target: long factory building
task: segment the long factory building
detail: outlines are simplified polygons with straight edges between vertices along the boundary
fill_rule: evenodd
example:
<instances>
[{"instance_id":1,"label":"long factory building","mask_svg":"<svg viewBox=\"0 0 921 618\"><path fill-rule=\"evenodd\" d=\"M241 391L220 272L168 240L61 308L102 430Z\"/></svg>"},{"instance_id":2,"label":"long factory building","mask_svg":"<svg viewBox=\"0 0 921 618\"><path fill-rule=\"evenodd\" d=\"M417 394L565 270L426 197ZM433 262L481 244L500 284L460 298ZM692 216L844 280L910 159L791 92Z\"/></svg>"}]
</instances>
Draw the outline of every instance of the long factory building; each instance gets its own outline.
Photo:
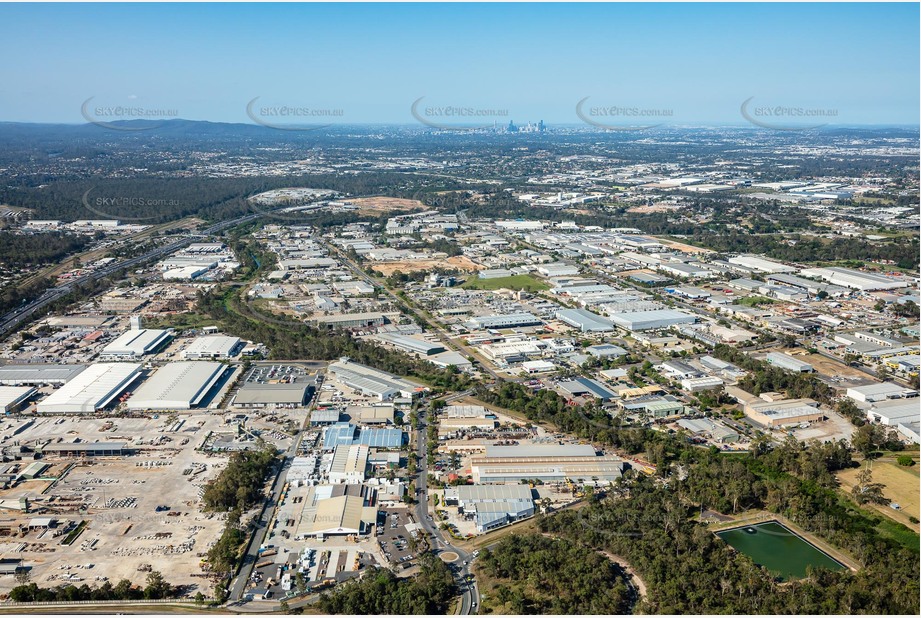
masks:
<instances>
[{"instance_id":1,"label":"long factory building","mask_svg":"<svg viewBox=\"0 0 921 618\"><path fill-rule=\"evenodd\" d=\"M535 479L547 483L560 483L569 481L579 484L591 483L593 479L603 482L613 481L621 477L628 464L618 457L609 455L599 456L591 445L522 445L518 446L487 446L485 454L474 456L471 462L474 483L519 483L524 479Z\"/></svg>"},{"instance_id":2,"label":"long factory building","mask_svg":"<svg viewBox=\"0 0 921 618\"><path fill-rule=\"evenodd\" d=\"M347 357L329 365L329 371L335 375L338 380L363 394L375 397L381 401L388 401L398 397L404 397L411 398L421 393L425 388L392 374L374 369L351 361Z\"/></svg>"},{"instance_id":3,"label":"long factory building","mask_svg":"<svg viewBox=\"0 0 921 618\"><path fill-rule=\"evenodd\" d=\"M105 407L126 390L141 375L141 365L133 363L98 363L88 367L82 372L37 404L37 412L44 414L69 414L92 413Z\"/></svg>"},{"instance_id":4,"label":"long factory building","mask_svg":"<svg viewBox=\"0 0 921 618\"><path fill-rule=\"evenodd\" d=\"M535 510L531 487L527 485L461 485L445 488L444 496L445 504L458 506L463 515L471 515L475 520L478 533L483 533L533 515Z\"/></svg>"},{"instance_id":5,"label":"long factory building","mask_svg":"<svg viewBox=\"0 0 921 618\"><path fill-rule=\"evenodd\" d=\"M145 382L137 390L127 402L128 410L189 410L207 403L206 398L231 368L218 362L206 362L185 361L170 363L159 369Z\"/></svg>"},{"instance_id":6,"label":"long factory building","mask_svg":"<svg viewBox=\"0 0 921 618\"><path fill-rule=\"evenodd\" d=\"M473 317L465 325L472 330L482 330L534 326L538 326L544 323L542 320L530 313L524 312L511 314Z\"/></svg>"},{"instance_id":7,"label":"long factory building","mask_svg":"<svg viewBox=\"0 0 921 618\"><path fill-rule=\"evenodd\" d=\"M428 356L434 355L446 351L445 345L430 342L422 339L405 335L385 333L376 336L380 340L402 350Z\"/></svg>"},{"instance_id":8,"label":"long factory building","mask_svg":"<svg viewBox=\"0 0 921 618\"><path fill-rule=\"evenodd\" d=\"M29 364L25 365L14 365L0 366L0 385L7 386L39 386L46 385L61 386L69 381L86 369L86 365L78 364L74 365L54 364Z\"/></svg>"},{"instance_id":9,"label":"long factory building","mask_svg":"<svg viewBox=\"0 0 921 618\"><path fill-rule=\"evenodd\" d=\"M614 323L610 320L592 312L584 309L564 309L556 312L556 317L565 323L578 329L582 332L610 332L614 330Z\"/></svg>"},{"instance_id":10,"label":"long factory building","mask_svg":"<svg viewBox=\"0 0 921 618\"><path fill-rule=\"evenodd\" d=\"M609 315L611 321L616 325L626 330L633 332L647 330L662 329L677 325L692 324L696 322L695 316L678 310L668 309L660 309L649 311L640 311L613 313Z\"/></svg>"},{"instance_id":11,"label":"long factory building","mask_svg":"<svg viewBox=\"0 0 921 618\"><path fill-rule=\"evenodd\" d=\"M832 284L863 291L890 290L904 288L914 285L912 280L907 277L892 277L839 267L805 269L801 272L803 276L822 279Z\"/></svg>"},{"instance_id":12,"label":"long factory building","mask_svg":"<svg viewBox=\"0 0 921 618\"><path fill-rule=\"evenodd\" d=\"M151 329L133 329L124 333L103 348L100 358L104 360L136 360L147 354L153 353L170 341L173 335L171 330Z\"/></svg>"},{"instance_id":13,"label":"long factory building","mask_svg":"<svg viewBox=\"0 0 921 618\"><path fill-rule=\"evenodd\" d=\"M241 348L241 339L237 337L220 335L207 335L195 339L186 349L181 352L181 357L185 360L205 360L228 359L234 356Z\"/></svg>"}]
</instances>

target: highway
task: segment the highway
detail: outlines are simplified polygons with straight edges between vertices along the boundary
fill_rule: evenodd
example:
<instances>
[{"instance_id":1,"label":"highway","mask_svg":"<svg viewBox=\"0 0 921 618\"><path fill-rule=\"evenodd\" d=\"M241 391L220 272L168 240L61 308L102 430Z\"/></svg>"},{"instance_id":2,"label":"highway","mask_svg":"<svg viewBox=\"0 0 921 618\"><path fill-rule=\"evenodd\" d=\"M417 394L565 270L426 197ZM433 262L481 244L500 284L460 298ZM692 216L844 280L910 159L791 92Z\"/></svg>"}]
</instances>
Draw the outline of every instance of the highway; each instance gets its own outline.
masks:
<instances>
[{"instance_id":1,"label":"highway","mask_svg":"<svg viewBox=\"0 0 921 618\"><path fill-rule=\"evenodd\" d=\"M4 334L12 330L33 316L46 306L70 293L75 287L88 282L104 278L122 269L127 269L139 264L170 254L190 244L201 237L215 234L225 229L254 219L262 215L257 213L218 223L213 225L198 233L147 252L142 255L116 262L45 291L42 295L32 301L9 312L0 319L0 334Z\"/></svg>"}]
</instances>

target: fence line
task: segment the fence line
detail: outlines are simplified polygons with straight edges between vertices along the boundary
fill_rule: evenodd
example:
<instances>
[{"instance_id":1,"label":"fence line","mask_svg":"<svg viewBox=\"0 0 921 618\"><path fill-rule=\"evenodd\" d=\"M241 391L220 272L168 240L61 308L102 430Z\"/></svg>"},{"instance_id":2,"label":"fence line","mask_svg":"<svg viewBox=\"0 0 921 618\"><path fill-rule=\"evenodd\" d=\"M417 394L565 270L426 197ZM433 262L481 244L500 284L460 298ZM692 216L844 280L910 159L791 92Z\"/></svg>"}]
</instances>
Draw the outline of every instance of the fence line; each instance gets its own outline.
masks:
<instances>
[{"instance_id":1,"label":"fence line","mask_svg":"<svg viewBox=\"0 0 921 618\"><path fill-rule=\"evenodd\" d=\"M123 600L85 600L63 601L18 602L11 601L0 603L0 609L7 607L48 606L63 606L88 604L101 605L130 605L167 604L197 604L195 600L191 598L178 598L174 599L155 599L145 600L141 599ZM218 600L211 598L204 598L201 603L203 605L214 603Z\"/></svg>"}]
</instances>

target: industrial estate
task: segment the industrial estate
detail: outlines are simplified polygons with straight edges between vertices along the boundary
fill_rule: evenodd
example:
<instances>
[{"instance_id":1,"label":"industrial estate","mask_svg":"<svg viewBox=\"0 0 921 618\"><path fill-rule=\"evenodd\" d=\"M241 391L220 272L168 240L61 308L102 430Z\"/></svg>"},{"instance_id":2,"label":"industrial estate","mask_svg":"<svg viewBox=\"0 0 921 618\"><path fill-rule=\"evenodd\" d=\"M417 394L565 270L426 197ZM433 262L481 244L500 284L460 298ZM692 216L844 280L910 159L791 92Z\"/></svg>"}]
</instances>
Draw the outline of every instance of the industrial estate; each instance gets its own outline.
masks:
<instances>
[{"instance_id":1,"label":"industrial estate","mask_svg":"<svg viewBox=\"0 0 921 618\"><path fill-rule=\"evenodd\" d=\"M448 110L409 96L410 125L278 123L267 101L258 114L255 93L239 107L253 123L107 117L110 107L81 107L85 124L0 124L0 613L455 614L900 614L919 614L919 445L921 441L918 126L768 125L734 104L735 123L688 126L597 116L574 95L575 125L519 116L448 126ZM364 66L361 87L379 88Z\"/></svg>"}]
</instances>

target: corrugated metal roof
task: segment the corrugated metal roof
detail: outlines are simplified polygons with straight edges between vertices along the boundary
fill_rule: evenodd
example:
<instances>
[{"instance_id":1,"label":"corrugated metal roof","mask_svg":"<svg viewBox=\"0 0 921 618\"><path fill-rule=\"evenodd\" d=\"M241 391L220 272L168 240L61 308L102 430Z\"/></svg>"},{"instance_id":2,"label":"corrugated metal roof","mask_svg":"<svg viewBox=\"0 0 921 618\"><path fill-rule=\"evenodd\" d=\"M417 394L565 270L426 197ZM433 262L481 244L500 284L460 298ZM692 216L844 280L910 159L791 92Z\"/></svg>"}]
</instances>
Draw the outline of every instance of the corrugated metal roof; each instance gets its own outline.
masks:
<instances>
[{"instance_id":1,"label":"corrugated metal roof","mask_svg":"<svg viewBox=\"0 0 921 618\"><path fill-rule=\"evenodd\" d=\"M156 371L153 376L141 385L127 403L128 409L187 409L200 404L208 392L229 368L219 362L205 362L183 361L168 364Z\"/></svg>"},{"instance_id":2,"label":"corrugated metal roof","mask_svg":"<svg viewBox=\"0 0 921 618\"><path fill-rule=\"evenodd\" d=\"M106 405L128 386L140 373L141 365L132 363L99 363L89 367L38 404L37 408L40 413L69 412L92 412Z\"/></svg>"}]
</instances>

